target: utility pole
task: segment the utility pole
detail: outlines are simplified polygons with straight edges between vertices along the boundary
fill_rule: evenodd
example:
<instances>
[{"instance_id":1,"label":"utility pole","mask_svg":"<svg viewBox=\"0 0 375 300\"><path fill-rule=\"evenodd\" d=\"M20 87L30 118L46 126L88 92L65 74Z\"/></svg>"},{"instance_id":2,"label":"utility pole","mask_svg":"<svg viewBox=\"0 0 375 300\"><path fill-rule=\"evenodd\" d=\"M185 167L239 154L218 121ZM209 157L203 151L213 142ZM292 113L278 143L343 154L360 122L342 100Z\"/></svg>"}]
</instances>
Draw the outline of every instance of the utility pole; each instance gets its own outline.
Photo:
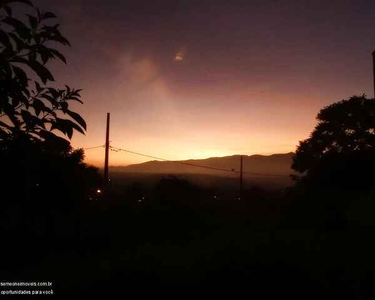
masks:
<instances>
[{"instance_id":1,"label":"utility pole","mask_svg":"<svg viewBox=\"0 0 375 300\"><path fill-rule=\"evenodd\" d=\"M240 198L239 196L240 200L242 198L243 190L243 157L241 154L240 159Z\"/></svg>"},{"instance_id":2,"label":"utility pole","mask_svg":"<svg viewBox=\"0 0 375 300\"><path fill-rule=\"evenodd\" d=\"M375 49L372 53L373 59L373 79L374 95L374 99L375 97Z\"/></svg>"},{"instance_id":3,"label":"utility pole","mask_svg":"<svg viewBox=\"0 0 375 300\"><path fill-rule=\"evenodd\" d=\"M109 138L110 120L110 113L107 113L107 117L106 134L105 152L105 156L104 175L104 187L105 189L108 187L109 181L109 166L108 168L109 160Z\"/></svg>"}]
</instances>

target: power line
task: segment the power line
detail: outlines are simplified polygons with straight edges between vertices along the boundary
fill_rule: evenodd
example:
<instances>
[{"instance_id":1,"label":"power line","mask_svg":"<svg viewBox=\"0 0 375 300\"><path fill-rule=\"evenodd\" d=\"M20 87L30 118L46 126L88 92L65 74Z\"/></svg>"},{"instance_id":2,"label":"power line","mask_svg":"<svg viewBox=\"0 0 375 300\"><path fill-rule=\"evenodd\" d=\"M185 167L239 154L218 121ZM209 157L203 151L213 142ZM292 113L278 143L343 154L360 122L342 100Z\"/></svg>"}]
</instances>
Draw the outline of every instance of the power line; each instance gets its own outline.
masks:
<instances>
[{"instance_id":1,"label":"power line","mask_svg":"<svg viewBox=\"0 0 375 300\"><path fill-rule=\"evenodd\" d=\"M138 155L154 159L169 162L184 165L190 166L197 167L214 170L218 171L229 172L233 173L236 171L232 170L222 169L218 168L205 166L197 165L180 161L173 161L166 159L149 155L144 154L137 152L132 151L120 148L110 146L110 149L113 151L117 152L122 151L137 155Z\"/></svg>"},{"instance_id":2,"label":"power line","mask_svg":"<svg viewBox=\"0 0 375 300\"><path fill-rule=\"evenodd\" d=\"M248 172L243 172L243 174L256 175L263 176L278 177L288 177L291 175L283 174L276 174L264 173Z\"/></svg>"},{"instance_id":3,"label":"power line","mask_svg":"<svg viewBox=\"0 0 375 300\"><path fill-rule=\"evenodd\" d=\"M90 150L100 148L104 148L105 146L106 145L102 145L98 146L92 147L82 148L84 150Z\"/></svg>"},{"instance_id":4,"label":"power line","mask_svg":"<svg viewBox=\"0 0 375 300\"><path fill-rule=\"evenodd\" d=\"M125 152L141 156L158 160L163 161L169 162L177 164L190 166L213 170L218 171L234 173L240 173L240 171L224 169L212 167L199 165L194 164L180 161L174 161L167 159L141 153L116 147L114 147L110 146L110 150L116 152L124 151ZM253 175L258 176L262 176L281 177L289 177L289 175L279 174L260 173L250 172L243 172L243 174Z\"/></svg>"}]
</instances>

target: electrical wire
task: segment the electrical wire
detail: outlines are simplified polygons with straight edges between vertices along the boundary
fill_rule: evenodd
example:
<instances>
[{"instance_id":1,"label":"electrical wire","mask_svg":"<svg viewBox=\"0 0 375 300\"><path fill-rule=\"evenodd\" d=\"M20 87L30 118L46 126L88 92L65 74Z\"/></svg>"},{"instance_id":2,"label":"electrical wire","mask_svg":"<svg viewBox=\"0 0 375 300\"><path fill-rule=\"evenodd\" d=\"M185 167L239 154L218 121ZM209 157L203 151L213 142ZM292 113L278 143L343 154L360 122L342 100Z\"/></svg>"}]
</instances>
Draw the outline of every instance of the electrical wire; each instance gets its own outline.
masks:
<instances>
[{"instance_id":1,"label":"electrical wire","mask_svg":"<svg viewBox=\"0 0 375 300\"><path fill-rule=\"evenodd\" d=\"M194 164L181 161L174 161L163 158L158 157L141 153L121 148L115 147L110 146L110 150L115 152L119 152L121 151L141 156L158 160L177 164L184 165L201 168L218 171L234 173L242 173L239 171L237 171L234 169L231 170L218 168ZM244 174L252 175L257 176L261 176L280 177L289 177L289 175L283 174L258 173L252 172L241 172Z\"/></svg>"},{"instance_id":2,"label":"electrical wire","mask_svg":"<svg viewBox=\"0 0 375 300\"><path fill-rule=\"evenodd\" d=\"M84 150L90 150L100 148L104 148L105 146L106 145L102 145L98 146L92 147L82 148Z\"/></svg>"},{"instance_id":3,"label":"electrical wire","mask_svg":"<svg viewBox=\"0 0 375 300\"><path fill-rule=\"evenodd\" d=\"M144 154L137 152L132 151L120 148L110 146L112 147L109 148L113 151L117 152L122 151L127 152L133 154L142 156L158 160L169 162L177 164L190 166L197 167L214 170L219 171L227 172L231 172L232 173L236 171L232 170L222 169L218 168L205 166L197 165L180 161L174 161L158 157Z\"/></svg>"}]
</instances>

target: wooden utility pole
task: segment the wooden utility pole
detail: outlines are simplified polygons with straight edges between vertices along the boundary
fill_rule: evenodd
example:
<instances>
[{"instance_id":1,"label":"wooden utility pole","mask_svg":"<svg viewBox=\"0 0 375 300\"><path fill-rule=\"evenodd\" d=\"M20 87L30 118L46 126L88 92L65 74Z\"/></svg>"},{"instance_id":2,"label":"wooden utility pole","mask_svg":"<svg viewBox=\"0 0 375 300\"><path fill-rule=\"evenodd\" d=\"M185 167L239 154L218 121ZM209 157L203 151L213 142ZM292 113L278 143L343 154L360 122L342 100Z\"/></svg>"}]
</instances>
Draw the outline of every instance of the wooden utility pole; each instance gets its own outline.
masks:
<instances>
[{"instance_id":1,"label":"wooden utility pole","mask_svg":"<svg viewBox=\"0 0 375 300\"><path fill-rule=\"evenodd\" d=\"M240 200L242 198L243 190L243 157L241 154L240 159L240 198L239 196Z\"/></svg>"},{"instance_id":2,"label":"wooden utility pole","mask_svg":"<svg viewBox=\"0 0 375 300\"><path fill-rule=\"evenodd\" d=\"M373 59L373 79L374 95L374 99L375 97L375 49L372 53Z\"/></svg>"},{"instance_id":3,"label":"wooden utility pole","mask_svg":"<svg viewBox=\"0 0 375 300\"><path fill-rule=\"evenodd\" d=\"M105 152L105 156L104 175L104 187L106 188L108 187L109 179L109 166L108 168L109 162L109 139L110 121L110 113L107 113L107 117L106 134Z\"/></svg>"}]
</instances>

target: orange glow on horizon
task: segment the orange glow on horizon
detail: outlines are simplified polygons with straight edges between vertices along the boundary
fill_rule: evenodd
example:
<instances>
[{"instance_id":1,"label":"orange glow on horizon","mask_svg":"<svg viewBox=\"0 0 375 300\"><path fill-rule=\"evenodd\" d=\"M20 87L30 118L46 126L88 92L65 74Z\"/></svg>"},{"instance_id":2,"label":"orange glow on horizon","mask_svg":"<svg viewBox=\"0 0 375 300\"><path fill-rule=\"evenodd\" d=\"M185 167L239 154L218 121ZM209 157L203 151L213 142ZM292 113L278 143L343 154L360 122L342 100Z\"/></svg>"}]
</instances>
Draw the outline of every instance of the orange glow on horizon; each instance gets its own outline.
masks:
<instances>
[{"instance_id":1,"label":"orange glow on horizon","mask_svg":"<svg viewBox=\"0 0 375 300\"><path fill-rule=\"evenodd\" d=\"M170 160L204 159L211 157L221 157L241 154L245 155L285 153L295 151L298 141L307 138L315 123L315 110L294 102L290 95L259 91L255 89L233 87L232 92L223 90L214 91L201 88L190 89L182 96L172 89L172 84L163 76L151 60L142 60L134 65L131 69L132 76L128 87L115 87L106 97L117 99L116 104L104 103L111 114L110 141L112 146ZM105 144L105 123L106 113L98 109L87 116L88 130L86 137L75 133L72 143L73 147L91 147ZM154 159L123 152L110 151L110 166L126 165L145 162ZM101 168L104 163L104 147L85 151L85 161ZM294 118L289 117L290 105L294 105ZM275 97L280 100L276 106L272 101ZM129 102L121 102L122 97L126 97ZM134 91L133 87L143 87ZM254 99L251 101L244 101L244 99ZM303 125L298 124L304 119ZM95 97L94 92L89 95Z\"/></svg>"},{"instance_id":2,"label":"orange glow on horizon","mask_svg":"<svg viewBox=\"0 0 375 300\"><path fill-rule=\"evenodd\" d=\"M240 154L245 155L255 155L253 154L269 155L279 153L286 153L295 151L295 146L292 142L290 145L278 145L263 145L265 146L259 145L257 147L240 149L241 148L235 149L234 148L222 149L196 148L192 146L188 148L182 144L176 144L170 149L166 149L161 146L158 146L154 144L132 147L123 148L124 149L159 158L171 160L205 159L212 157L220 157L236 155ZM117 152L110 151L110 166L123 166L140 163L156 159L150 157L146 157L122 151ZM85 150L85 162L101 168L104 164L104 148L97 148L99 149ZM122 148L121 145L116 147Z\"/></svg>"}]
</instances>

